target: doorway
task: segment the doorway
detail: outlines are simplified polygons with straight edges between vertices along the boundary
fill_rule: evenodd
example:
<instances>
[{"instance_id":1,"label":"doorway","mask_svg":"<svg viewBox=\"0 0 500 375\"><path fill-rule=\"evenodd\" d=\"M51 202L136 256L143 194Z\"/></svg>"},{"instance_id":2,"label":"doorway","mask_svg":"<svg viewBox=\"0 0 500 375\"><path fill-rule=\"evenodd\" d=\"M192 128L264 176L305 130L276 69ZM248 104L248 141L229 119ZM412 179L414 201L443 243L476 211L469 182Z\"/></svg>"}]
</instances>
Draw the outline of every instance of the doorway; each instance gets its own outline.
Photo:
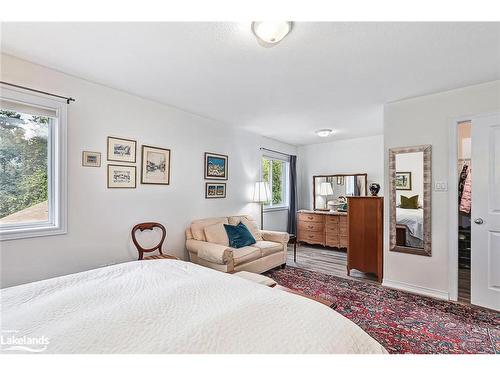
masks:
<instances>
[{"instance_id":1,"label":"doorway","mask_svg":"<svg viewBox=\"0 0 500 375\"><path fill-rule=\"evenodd\" d=\"M472 176L471 149L471 120L458 123L457 152L458 150L457 168L458 176L458 199L457 203L458 221L457 235L458 239L458 302L470 303L470 294L471 284L470 280L471 258L471 200L472 186L471 182Z\"/></svg>"},{"instance_id":2,"label":"doorway","mask_svg":"<svg viewBox=\"0 0 500 375\"><path fill-rule=\"evenodd\" d=\"M500 237L500 114L496 113L457 120L453 122L451 130L450 157L450 220L449 283L450 299L500 311Z\"/></svg>"}]
</instances>

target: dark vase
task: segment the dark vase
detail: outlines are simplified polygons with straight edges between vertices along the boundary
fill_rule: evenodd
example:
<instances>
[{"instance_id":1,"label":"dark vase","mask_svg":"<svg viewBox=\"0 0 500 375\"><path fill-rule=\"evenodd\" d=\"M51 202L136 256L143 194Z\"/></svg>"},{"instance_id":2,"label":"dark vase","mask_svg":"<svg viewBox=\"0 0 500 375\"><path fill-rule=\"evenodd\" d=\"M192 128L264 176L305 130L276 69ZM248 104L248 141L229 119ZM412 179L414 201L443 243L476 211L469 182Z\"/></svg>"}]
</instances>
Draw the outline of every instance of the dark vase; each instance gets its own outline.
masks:
<instances>
[{"instance_id":1,"label":"dark vase","mask_svg":"<svg viewBox=\"0 0 500 375\"><path fill-rule=\"evenodd\" d=\"M380 185L377 183L372 183L369 185L369 189L370 191L372 196L377 196L377 195L380 190Z\"/></svg>"}]
</instances>

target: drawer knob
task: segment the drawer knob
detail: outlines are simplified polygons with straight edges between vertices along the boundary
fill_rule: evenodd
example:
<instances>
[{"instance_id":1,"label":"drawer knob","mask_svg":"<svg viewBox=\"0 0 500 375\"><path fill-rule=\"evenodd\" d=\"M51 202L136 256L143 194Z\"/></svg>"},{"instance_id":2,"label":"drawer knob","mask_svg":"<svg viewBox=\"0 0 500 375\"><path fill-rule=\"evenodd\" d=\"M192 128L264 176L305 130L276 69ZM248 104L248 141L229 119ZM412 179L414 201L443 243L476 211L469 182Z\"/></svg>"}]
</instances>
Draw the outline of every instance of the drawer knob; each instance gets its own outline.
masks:
<instances>
[{"instance_id":1,"label":"drawer knob","mask_svg":"<svg viewBox=\"0 0 500 375\"><path fill-rule=\"evenodd\" d=\"M308 228L311 229L314 227L312 225L308 225Z\"/></svg>"},{"instance_id":2,"label":"drawer knob","mask_svg":"<svg viewBox=\"0 0 500 375\"><path fill-rule=\"evenodd\" d=\"M308 219L311 220L314 218L312 216L308 216Z\"/></svg>"}]
</instances>

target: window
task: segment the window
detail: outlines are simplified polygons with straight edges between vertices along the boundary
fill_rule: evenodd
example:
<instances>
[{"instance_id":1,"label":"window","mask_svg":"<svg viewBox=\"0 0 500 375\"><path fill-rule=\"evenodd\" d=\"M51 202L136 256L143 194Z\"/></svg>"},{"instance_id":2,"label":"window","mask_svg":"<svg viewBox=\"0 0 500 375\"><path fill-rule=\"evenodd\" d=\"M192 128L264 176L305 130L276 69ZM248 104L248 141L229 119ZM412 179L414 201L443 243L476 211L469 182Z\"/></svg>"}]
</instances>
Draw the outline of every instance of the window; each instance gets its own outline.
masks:
<instances>
[{"instance_id":1,"label":"window","mask_svg":"<svg viewBox=\"0 0 500 375\"><path fill-rule=\"evenodd\" d=\"M262 176L263 180L268 182L271 194L271 199L265 206L266 209L271 209L288 208L288 190L289 162L285 160L268 156L263 156L262 161Z\"/></svg>"},{"instance_id":2,"label":"window","mask_svg":"<svg viewBox=\"0 0 500 375\"><path fill-rule=\"evenodd\" d=\"M66 136L66 103L12 90L2 89L0 103L0 239L5 240L65 233L66 185L65 156Z\"/></svg>"}]
</instances>

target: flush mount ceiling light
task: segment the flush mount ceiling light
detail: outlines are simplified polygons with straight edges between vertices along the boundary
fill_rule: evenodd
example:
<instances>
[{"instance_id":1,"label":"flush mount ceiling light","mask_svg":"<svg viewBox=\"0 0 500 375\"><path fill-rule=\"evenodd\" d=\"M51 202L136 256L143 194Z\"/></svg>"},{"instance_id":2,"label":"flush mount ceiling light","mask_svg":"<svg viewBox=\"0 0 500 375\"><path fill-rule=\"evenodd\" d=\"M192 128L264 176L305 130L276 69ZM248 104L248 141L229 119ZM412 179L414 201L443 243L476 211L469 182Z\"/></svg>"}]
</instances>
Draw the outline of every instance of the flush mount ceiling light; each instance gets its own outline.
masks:
<instances>
[{"instance_id":1,"label":"flush mount ceiling light","mask_svg":"<svg viewBox=\"0 0 500 375\"><path fill-rule=\"evenodd\" d=\"M333 132L333 130L331 129L320 129L316 131L316 134L320 137L326 137L330 136Z\"/></svg>"},{"instance_id":2,"label":"flush mount ceiling light","mask_svg":"<svg viewBox=\"0 0 500 375\"><path fill-rule=\"evenodd\" d=\"M279 43L291 30L292 26L292 22L288 21L275 22L265 21L258 22L252 22L252 30L253 32L259 40L269 45L273 45Z\"/></svg>"}]
</instances>

